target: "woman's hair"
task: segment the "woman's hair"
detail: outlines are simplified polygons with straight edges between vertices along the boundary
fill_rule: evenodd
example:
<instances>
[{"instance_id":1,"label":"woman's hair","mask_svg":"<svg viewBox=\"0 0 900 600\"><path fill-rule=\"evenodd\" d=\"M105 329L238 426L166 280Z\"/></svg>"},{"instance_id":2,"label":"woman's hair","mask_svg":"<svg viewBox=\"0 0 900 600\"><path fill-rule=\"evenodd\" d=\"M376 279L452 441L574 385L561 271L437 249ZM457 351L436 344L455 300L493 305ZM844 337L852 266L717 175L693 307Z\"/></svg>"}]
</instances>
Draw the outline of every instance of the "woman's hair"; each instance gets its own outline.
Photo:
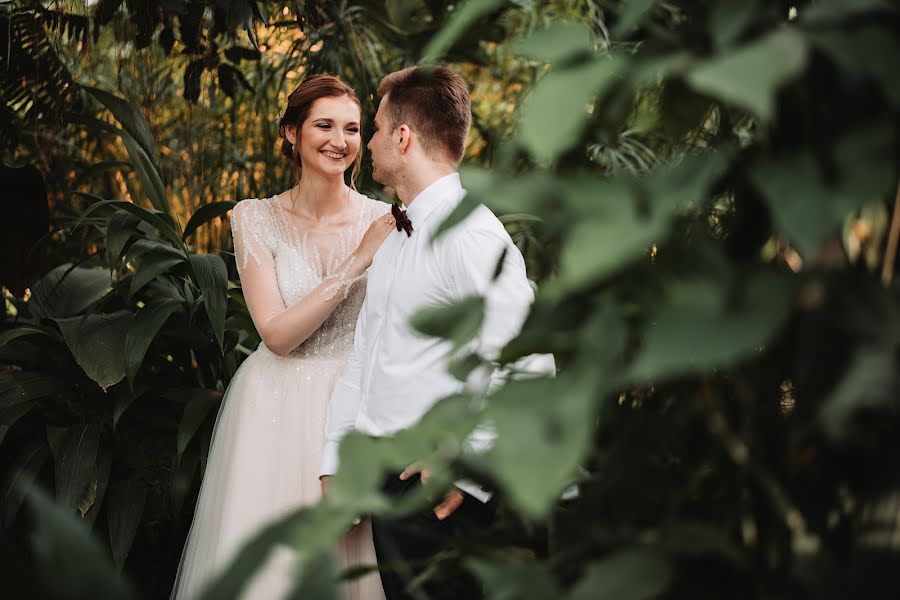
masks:
<instances>
[{"instance_id":1,"label":"woman's hair","mask_svg":"<svg viewBox=\"0 0 900 600\"><path fill-rule=\"evenodd\" d=\"M299 182L301 173L301 163L299 149L299 144L291 144L287 139L285 133L286 126L295 125L298 142L302 124L306 119L312 105L317 99L325 97L340 97L347 96L353 100L361 110L361 106L354 89L337 77L330 75L319 74L308 77L300 83L288 97L288 104L279 120L279 134L282 139L282 154L291 159L294 170L295 182ZM350 185L355 190L355 182L361 168L362 156L362 144L361 144L352 168Z\"/></svg>"}]
</instances>

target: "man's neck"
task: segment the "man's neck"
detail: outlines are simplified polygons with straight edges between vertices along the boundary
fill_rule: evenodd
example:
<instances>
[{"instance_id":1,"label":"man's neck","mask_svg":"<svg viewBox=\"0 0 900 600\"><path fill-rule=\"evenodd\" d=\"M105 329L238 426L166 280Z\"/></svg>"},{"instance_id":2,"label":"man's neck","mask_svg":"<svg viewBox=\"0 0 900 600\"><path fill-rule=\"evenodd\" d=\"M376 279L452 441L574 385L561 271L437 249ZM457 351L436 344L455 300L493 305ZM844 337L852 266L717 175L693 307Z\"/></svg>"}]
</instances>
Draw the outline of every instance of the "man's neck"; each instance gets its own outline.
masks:
<instances>
[{"instance_id":1,"label":"man's neck","mask_svg":"<svg viewBox=\"0 0 900 600\"><path fill-rule=\"evenodd\" d=\"M436 181L456 171L455 167L451 164L427 162L409 169L409 172L404 175L403 180L395 187L398 197L407 209L412 203L422 192Z\"/></svg>"}]
</instances>

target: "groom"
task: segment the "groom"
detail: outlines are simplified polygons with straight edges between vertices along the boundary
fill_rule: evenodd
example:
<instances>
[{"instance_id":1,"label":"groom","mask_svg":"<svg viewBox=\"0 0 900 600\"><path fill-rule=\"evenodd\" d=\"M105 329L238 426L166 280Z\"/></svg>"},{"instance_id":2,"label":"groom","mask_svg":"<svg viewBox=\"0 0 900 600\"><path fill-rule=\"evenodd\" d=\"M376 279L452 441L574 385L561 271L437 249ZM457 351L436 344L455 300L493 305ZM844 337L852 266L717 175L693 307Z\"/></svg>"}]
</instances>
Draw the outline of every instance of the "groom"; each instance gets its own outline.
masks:
<instances>
[{"instance_id":1,"label":"groom","mask_svg":"<svg viewBox=\"0 0 900 600\"><path fill-rule=\"evenodd\" d=\"M463 79L447 67L412 67L387 75L379 85L380 105L375 118L376 131L368 146L372 154L374 180L396 190L411 223L386 238L369 269L367 294L357 322L353 349L333 392L328 411L327 436L321 473L323 492L327 489L328 477L337 471L339 441L350 429L374 436L389 436L416 423L439 399L461 391L463 385L446 370L451 345L444 340L422 336L409 326L410 317L424 307L455 301L474 294L485 298L485 316L475 350L489 358L496 358L504 345L518 334L534 297L528 281L522 256L497 218L482 205L432 244L433 232L465 196L456 167L462 158L471 119L470 98ZM464 535L466 528L489 523L492 511L489 493L470 483L458 482L434 510L400 519L373 519L373 536L387 600L413 598L406 588L456 536ZM482 596L475 581L468 574L457 572L439 582L430 577L417 597L467 599ZM401 473L388 476L383 491L398 498L427 478L428 473L412 465ZM553 373L554 364L551 356L536 356L521 367L536 373ZM490 444L490 435L482 432L469 441L479 450Z\"/></svg>"}]
</instances>

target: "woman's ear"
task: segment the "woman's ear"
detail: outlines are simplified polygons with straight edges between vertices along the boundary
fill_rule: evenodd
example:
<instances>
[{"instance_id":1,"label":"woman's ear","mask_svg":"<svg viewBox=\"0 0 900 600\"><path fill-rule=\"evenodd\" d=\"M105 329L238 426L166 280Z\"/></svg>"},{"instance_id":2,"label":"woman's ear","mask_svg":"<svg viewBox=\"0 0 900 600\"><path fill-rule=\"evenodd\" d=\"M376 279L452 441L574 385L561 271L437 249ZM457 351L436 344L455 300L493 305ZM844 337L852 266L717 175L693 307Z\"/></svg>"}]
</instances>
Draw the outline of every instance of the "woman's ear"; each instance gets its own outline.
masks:
<instances>
[{"instance_id":1,"label":"woman's ear","mask_svg":"<svg viewBox=\"0 0 900 600\"><path fill-rule=\"evenodd\" d=\"M296 138L296 125L285 125L285 137L292 145L296 144L297 139Z\"/></svg>"}]
</instances>

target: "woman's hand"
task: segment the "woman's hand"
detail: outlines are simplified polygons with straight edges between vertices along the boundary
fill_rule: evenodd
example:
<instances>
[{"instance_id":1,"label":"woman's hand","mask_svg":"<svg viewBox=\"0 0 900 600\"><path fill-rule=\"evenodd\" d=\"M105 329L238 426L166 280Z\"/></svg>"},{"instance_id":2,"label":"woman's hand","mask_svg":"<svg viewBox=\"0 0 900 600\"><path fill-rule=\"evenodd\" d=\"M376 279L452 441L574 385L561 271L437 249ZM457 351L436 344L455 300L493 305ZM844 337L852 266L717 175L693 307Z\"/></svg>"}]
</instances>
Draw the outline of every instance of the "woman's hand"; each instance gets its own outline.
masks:
<instances>
[{"instance_id":1,"label":"woman's hand","mask_svg":"<svg viewBox=\"0 0 900 600\"><path fill-rule=\"evenodd\" d=\"M375 254L389 234L396 228L394 218L391 214L387 214L375 219L367 230L354 253L363 263L366 269L370 265Z\"/></svg>"}]
</instances>

